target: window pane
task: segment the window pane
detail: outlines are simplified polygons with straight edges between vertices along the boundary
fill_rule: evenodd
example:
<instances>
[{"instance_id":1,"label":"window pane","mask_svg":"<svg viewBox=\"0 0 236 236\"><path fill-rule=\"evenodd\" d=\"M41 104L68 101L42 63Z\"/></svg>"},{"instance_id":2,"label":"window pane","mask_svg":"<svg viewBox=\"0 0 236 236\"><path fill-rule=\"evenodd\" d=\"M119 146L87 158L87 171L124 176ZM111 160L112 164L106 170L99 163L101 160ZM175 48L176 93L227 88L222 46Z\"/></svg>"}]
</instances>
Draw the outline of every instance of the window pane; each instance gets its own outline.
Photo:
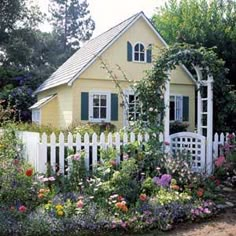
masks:
<instances>
[{"instance_id":1,"label":"window pane","mask_svg":"<svg viewBox=\"0 0 236 236\"><path fill-rule=\"evenodd\" d=\"M170 120L175 120L175 102L174 101L170 99L170 105L169 109L170 113Z\"/></svg>"},{"instance_id":2,"label":"window pane","mask_svg":"<svg viewBox=\"0 0 236 236\"><path fill-rule=\"evenodd\" d=\"M98 117L99 119L99 108L93 108L93 118L97 119Z\"/></svg>"},{"instance_id":3,"label":"window pane","mask_svg":"<svg viewBox=\"0 0 236 236\"><path fill-rule=\"evenodd\" d=\"M106 95L101 95L101 106L106 106Z\"/></svg>"},{"instance_id":4,"label":"window pane","mask_svg":"<svg viewBox=\"0 0 236 236\"><path fill-rule=\"evenodd\" d=\"M99 118L106 119L106 108L101 108L101 117Z\"/></svg>"},{"instance_id":5,"label":"window pane","mask_svg":"<svg viewBox=\"0 0 236 236\"><path fill-rule=\"evenodd\" d=\"M139 61L139 53L135 53L134 59L135 61Z\"/></svg>"},{"instance_id":6,"label":"window pane","mask_svg":"<svg viewBox=\"0 0 236 236\"><path fill-rule=\"evenodd\" d=\"M144 61L144 53L140 53L140 61Z\"/></svg>"},{"instance_id":7,"label":"window pane","mask_svg":"<svg viewBox=\"0 0 236 236\"><path fill-rule=\"evenodd\" d=\"M99 95L93 95L93 106L99 106Z\"/></svg>"},{"instance_id":8,"label":"window pane","mask_svg":"<svg viewBox=\"0 0 236 236\"><path fill-rule=\"evenodd\" d=\"M140 52L144 52L144 46L142 44L138 44L140 45Z\"/></svg>"},{"instance_id":9,"label":"window pane","mask_svg":"<svg viewBox=\"0 0 236 236\"><path fill-rule=\"evenodd\" d=\"M134 95L129 95L129 103L134 103Z\"/></svg>"},{"instance_id":10,"label":"window pane","mask_svg":"<svg viewBox=\"0 0 236 236\"><path fill-rule=\"evenodd\" d=\"M137 53L139 50L139 44L136 44L135 47L134 51L135 50Z\"/></svg>"}]
</instances>

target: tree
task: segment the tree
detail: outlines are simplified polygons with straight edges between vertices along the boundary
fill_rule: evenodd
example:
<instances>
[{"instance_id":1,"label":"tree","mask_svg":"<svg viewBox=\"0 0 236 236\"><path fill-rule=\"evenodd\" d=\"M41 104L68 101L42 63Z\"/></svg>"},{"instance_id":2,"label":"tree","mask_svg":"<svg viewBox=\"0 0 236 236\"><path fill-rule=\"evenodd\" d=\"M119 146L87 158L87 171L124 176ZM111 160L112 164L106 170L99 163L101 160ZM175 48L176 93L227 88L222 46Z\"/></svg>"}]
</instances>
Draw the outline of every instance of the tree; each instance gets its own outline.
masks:
<instances>
[{"instance_id":1,"label":"tree","mask_svg":"<svg viewBox=\"0 0 236 236\"><path fill-rule=\"evenodd\" d=\"M90 15L90 11L88 9L88 4L86 0L81 1L79 0L51 0L51 10L52 17L51 21L52 21L54 27L54 31L58 34L63 44L64 49L67 53L71 55L74 51L80 47L82 42L90 39L95 28L95 22L91 19Z\"/></svg>"},{"instance_id":2,"label":"tree","mask_svg":"<svg viewBox=\"0 0 236 236\"><path fill-rule=\"evenodd\" d=\"M218 79L214 84L214 88L215 96L214 103L215 117L214 115L215 128L221 131L232 129L234 130L236 126L235 113L236 115L235 104L235 96L232 96L231 92L236 84L235 75L236 77L236 1L228 0L214 0L210 1L204 0L184 0L180 1L174 0L170 0L164 6L157 10L156 14L152 18L153 23L161 34L169 44L180 43L187 43L192 44L200 48L202 46L209 48L213 48L217 55L225 61L225 67L229 69L228 75L219 77Z\"/></svg>"}]
</instances>

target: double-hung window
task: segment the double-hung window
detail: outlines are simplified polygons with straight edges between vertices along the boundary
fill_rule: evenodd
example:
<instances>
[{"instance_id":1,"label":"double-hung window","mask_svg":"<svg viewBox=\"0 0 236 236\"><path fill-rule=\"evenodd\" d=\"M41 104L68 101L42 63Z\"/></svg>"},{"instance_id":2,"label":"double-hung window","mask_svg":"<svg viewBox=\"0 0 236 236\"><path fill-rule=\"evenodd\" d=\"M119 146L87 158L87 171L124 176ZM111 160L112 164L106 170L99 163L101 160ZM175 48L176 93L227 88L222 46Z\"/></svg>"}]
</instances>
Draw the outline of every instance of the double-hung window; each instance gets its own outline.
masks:
<instances>
[{"instance_id":1,"label":"double-hung window","mask_svg":"<svg viewBox=\"0 0 236 236\"><path fill-rule=\"evenodd\" d=\"M89 109L89 113L90 121L96 122L100 122L104 121L105 122L109 122L110 120L110 93L106 92L90 92Z\"/></svg>"},{"instance_id":2,"label":"double-hung window","mask_svg":"<svg viewBox=\"0 0 236 236\"><path fill-rule=\"evenodd\" d=\"M170 98L169 109L170 117L170 121L189 121L189 98L188 96L176 95L171 95Z\"/></svg>"}]
</instances>

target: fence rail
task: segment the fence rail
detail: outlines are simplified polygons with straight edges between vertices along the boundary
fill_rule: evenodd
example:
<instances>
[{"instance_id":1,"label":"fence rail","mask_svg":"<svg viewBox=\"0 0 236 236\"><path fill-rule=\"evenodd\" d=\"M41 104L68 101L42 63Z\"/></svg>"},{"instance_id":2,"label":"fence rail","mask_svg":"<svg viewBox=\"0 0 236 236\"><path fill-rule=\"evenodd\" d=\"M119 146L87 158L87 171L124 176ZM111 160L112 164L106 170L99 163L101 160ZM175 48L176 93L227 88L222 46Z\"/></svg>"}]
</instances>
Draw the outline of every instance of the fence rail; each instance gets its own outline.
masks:
<instances>
[{"instance_id":1,"label":"fence rail","mask_svg":"<svg viewBox=\"0 0 236 236\"><path fill-rule=\"evenodd\" d=\"M46 173L47 163L51 165L54 170L59 167L61 172L64 173L67 166L66 156L67 157L69 149L73 149L75 153L83 149L85 153L85 160L86 168L89 169L96 164L100 159L100 150L108 147L112 147L117 150L117 162L119 163L122 159L123 146L129 143L133 143L137 141L141 143L149 140L149 134L141 134L127 133L121 134L117 133L105 135L103 132L99 137L96 133L91 135L87 134L83 135L77 134L73 136L70 132L67 136L62 133L57 137L54 133L48 136L45 133L41 135L39 133L29 132L20 132L19 134L24 144L24 154L29 162L34 166L37 172ZM211 166L218 156L223 154L221 147L228 141L228 134L218 134L216 133L213 138L213 160L211 160ZM159 137L159 141L164 141L162 132ZM187 145L180 140L180 145ZM205 155L201 157L205 159Z\"/></svg>"}]
</instances>

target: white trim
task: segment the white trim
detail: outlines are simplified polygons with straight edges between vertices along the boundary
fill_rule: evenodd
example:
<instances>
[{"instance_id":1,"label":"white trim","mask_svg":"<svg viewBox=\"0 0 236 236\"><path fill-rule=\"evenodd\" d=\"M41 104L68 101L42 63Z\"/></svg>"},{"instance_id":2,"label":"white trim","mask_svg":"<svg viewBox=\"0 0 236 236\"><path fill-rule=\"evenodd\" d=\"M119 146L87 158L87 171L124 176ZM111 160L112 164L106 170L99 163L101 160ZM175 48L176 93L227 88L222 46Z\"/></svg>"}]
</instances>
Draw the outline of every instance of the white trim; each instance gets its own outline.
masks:
<instances>
[{"instance_id":1,"label":"white trim","mask_svg":"<svg viewBox=\"0 0 236 236\"><path fill-rule=\"evenodd\" d=\"M107 91L103 91L91 90L89 93L89 121L92 122L99 122L97 123L104 122L110 122L111 120L111 93ZM93 118L93 95L106 95L107 100L106 101L106 106L107 110L106 117L105 119L97 118Z\"/></svg>"},{"instance_id":2,"label":"white trim","mask_svg":"<svg viewBox=\"0 0 236 236\"><path fill-rule=\"evenodd\" d=\"M140 41L135 42L133 45L135 45L131 47L133 48L132 55L132 62L141 63L147 63L146 60L147 60L146 45L142 42ZM144 61L136 60L135 59L135 47L138 43L139 44L143 46L144 47L144 51L143 52L139 51L139 56L140 58L140 53L143 53L144 55Z\"/></svg>"},{"instance_id":3,"label":"white trim","mask_svg":"<svg viewBox=\"0 0 236 236\"><path fill-rule=\"evenodd\" d=\"M39 100L29 108L30 110L35 109L40 109L40 108L48 103L58 95L55 94L53 95L51 95L47 97L45 97ZM46 100L44 101L38 105L36 104L38 103L42 100Z\"/></svg>"},{"instance_id":4,"label":"white trim","mask_svg":"<svg viewBox=\"0 0 236 236\"><path fill-rule=\"evenodd\" d=\"M126 127L129 125L128 117L127 116L127 111L129 114L128 108L129 110L128 105L126 101L124 101L123 114L123 126ZM124 96L126 96L126 97L130 95L134 95L134 90L130 88L126 89L124 89L123 92ZM123 99L125 99L124 97Z\"/></svg>"}]
</instances>

